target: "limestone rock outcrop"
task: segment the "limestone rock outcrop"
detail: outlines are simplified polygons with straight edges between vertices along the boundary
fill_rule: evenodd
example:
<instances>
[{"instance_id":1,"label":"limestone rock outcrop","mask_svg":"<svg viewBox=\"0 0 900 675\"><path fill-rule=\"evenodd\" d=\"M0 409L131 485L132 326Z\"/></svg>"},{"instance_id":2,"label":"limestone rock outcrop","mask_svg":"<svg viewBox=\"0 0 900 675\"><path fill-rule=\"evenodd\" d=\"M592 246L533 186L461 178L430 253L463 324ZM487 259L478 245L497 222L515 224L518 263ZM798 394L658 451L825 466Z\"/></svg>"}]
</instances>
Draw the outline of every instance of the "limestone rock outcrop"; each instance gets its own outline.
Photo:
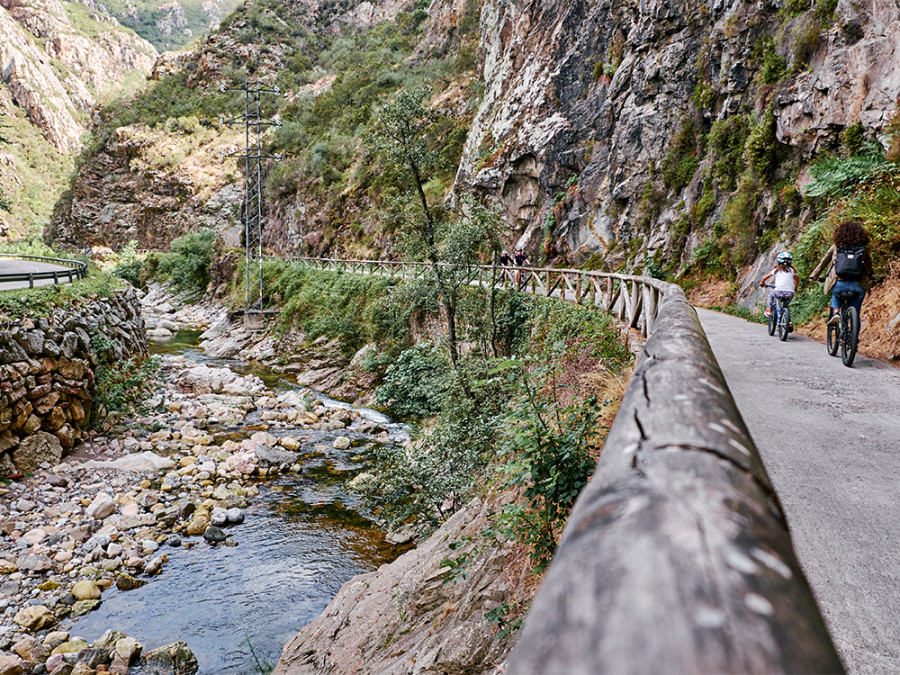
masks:
<instances>
[{"instance_id":1,"label":"limestone rock outcrop","mask_svg":"<svg viewBox=\"0 0 900 675\"><path fill-rule=\"evenodd\" d=\"M482 531L497 504L476 499L458 512L425 541L390 564L349 580L322 614L286 644L272 675L373 672L386 673L426 672L461 673L484 672L504 658L513 639L497 634L501 628L489 613L521 601L528 566L512 544L499 545L483 541ZM462 560L469 575L454 579L447 558ZM452 551L448 546L452 543L466 544Z\"/></svg>"},{"instance_id":2,"label":"limestone rock outcrop","mask_svg":"<svg viewBox=\"0 0 900 675\"><path fill-rule=\"evenodd\" d=\"M480 35L485 93L466 145L457 177L457 192L475 192L502 206L520 244L536 253L549 231L559 252L578 264L594 252L609 253L617 244L635 240L651 252L666 245L675 219L700 198L695 184L670 199L672 208L647 219L647 193L671 147L672 139L685 119L697 114L709 123L748 111L759 117L771 105L779 143L800 159L834 146L842 130L859 122L866 136L880 136L896 113L900 88L900 7L892 0L869 0L861 5L841 0L827 21L817 20L812 11L790 20L769 57L784 59L785 76L769 85L761 81L763 36L776 35L783 22L782 3L766 1L758 4L652 0L640 3L556 1L533 4L488 0L482 5ZM622 261L621 248L611 264Z\"/></svg>"},{"instance_id":3,"label":"limestone rock outcrop","mask_svg":"<svg viewBox=\"0 0 900 675\"><path fill-rule=\"evenodd\" d=\"M0 71L15 103L26 111L32 123L39 127L46 139L62 152L69 153L81 148L81 136L86 130L90 110L101 96L135 70L149 73L158 54L152 45L120 26L115 19L78 4L77 12L84 12L99 29L95 37L88 37L80 32L59 0L1 0L0 5Z\"/></svg>"}]
</instances>

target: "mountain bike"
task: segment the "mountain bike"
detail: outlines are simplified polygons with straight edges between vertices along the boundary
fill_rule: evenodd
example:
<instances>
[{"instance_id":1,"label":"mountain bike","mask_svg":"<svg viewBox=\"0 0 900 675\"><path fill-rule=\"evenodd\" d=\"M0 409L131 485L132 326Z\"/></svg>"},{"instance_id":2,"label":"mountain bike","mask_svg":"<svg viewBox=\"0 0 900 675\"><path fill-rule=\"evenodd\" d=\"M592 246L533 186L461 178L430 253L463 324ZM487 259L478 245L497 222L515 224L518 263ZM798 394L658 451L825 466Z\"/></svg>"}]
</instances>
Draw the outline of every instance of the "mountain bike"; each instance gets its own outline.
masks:
<instances>
[{"instance_id":1,"label":"mountain bike","mask_svg":"<svg viewBox=\"0 0 900 675\"><path fill-rule=\"evenodd\" d=\"M836 294L840 305L839 313L841 318L837 324L828 324L826 345L829 355L836 356L839 347L840 348L842 361L845 366L852 367L857 351L860 325L858 310L850 304L857 296L856 291L843 291Z\"/></svg>"},{"instance_id":2,"label":"mountain bike","mask_svg":"<svg viewBox=\"0 0 900 675\"><path fill-rule=\"evenodd\" d=\"M780 298L776 298L772 310L768 318L768 331L769 335L774 335L777 329L780 341L786 341L788 334L793 331L790 318L789 299ZM766 284L767 289L775 286Z\"/></svg>"}]
</instances>

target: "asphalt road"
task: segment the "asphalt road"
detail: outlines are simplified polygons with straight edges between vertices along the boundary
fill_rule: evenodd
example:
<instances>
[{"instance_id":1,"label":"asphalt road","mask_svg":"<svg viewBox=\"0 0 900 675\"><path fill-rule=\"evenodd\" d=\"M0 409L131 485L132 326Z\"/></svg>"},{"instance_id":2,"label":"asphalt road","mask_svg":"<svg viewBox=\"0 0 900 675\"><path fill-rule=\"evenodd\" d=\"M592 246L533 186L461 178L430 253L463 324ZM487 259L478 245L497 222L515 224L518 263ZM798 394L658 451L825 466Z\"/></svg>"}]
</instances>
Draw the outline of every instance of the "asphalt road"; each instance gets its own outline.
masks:
<instances>
[{"instance_id":1,"label":"asphalt road","mask_svg":"<svg viewBox=\"0 0 900 675\"><path fill-rule=\"evenodd\" d=\"M767 334L765 326L709 311L697 311L734 397L756 443L787 515L797 555L813 588L835 644L849 673L900 673L900 369L858 355L853 368L845 368L838 357L829 357L823 344L792 334L784 344Z\"/></svg>"},{"instance_id":2,"label":"asphalt road","mask_svg":"<svg viewBox=\"0 0 900 675\"><path fill-rule=\"evenodd\" d=\"M28 281L14 281L16 282L3 281L2 275L7 274L23 274L53 271L67 272L70 268L63 266L47 263L33 261L6 259L0 258L0 290L10 290L30 287ZM34 285L37 286L49 285L54 283L53 279L47 279L35 280Z\"/></svg>"}]
</instances>

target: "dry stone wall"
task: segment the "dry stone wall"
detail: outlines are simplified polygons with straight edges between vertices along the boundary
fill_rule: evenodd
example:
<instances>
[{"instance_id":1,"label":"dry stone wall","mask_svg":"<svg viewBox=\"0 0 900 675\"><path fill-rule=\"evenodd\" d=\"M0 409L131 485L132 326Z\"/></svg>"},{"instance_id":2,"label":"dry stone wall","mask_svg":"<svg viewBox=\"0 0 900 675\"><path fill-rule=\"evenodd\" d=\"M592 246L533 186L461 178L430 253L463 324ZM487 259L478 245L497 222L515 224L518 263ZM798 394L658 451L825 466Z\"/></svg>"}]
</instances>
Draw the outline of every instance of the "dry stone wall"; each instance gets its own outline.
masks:
<instances>
[{"instance_id":1,"label":"dry stone wall","mask_svg":"<svg viewBox=\"0 0 900 675\"><path fill-rule=\"evenodd\" d=\"M134 355L147 354L145 328L136 294L130 289L113 298L82 299L76 306L52 309L47 316L34 319L0 315L0 476L33 471L46 462L55 463L81 439L90 421L96 369L104 360L111 369ZM91 339L99 335L106 349L99 355Z\"/></svg>"}]
</instances>

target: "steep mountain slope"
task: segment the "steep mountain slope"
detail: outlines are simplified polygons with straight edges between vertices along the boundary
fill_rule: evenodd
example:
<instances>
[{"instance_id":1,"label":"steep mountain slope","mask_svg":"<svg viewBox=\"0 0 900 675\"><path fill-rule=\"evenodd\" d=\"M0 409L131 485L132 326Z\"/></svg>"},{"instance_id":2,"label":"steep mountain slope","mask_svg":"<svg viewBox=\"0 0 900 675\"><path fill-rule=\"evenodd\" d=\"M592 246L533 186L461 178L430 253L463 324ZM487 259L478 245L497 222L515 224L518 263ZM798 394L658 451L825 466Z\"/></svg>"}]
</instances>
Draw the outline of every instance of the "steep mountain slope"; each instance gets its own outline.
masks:
<instances>
[{"instance_id":1,"label":"steep mountain slope","mask_svg":"<svg viewBox=\"0 0 900 675\"><path fill-rule=\"evenodd\" d=\"M161 61L154 75L159 80L135 100L105 110L95 130L99 152L81 167L69 200L63 203L49 237L73 245L103 243L119 245L134 237L144 246L162 246L210 211L206 204L194 201L190 189L175 189L173 185L190 186L196 179L192 167L176 160L162 167L138 147L121 143L122 137L150 133L168 136L173 157L195 157L191 130L196 126L218 133L215 155L200 164L218 173L210 192L240 194L241 166L236 160L222 161L217 152L240 150L241 126L228 129L218 121L244 111L242 93L220 92L219 86L236 86L246 78L280 88L283 95L263 97L263 114L280 118L284 126L269 136L270 149L284 154L284 161L268 168L267 197L270 215L265 244L281 252L307 246L320 252L336 244L339 234L352 227L365 241L358 246L372 254L372 242L384 242L376 197L383 189L368 190L373 182L392 182L370 165L362 144L375 105L401 86L430 77L431 60L413 61L426 13L407 3L325 2L312 1L281 6L250 3L233 14L222 28L189 54ZM445 187L449 187L465 134L455 136L455 151L442 175ZM234 201L231 213L216 224L220 231L238 227L239 201ZM98 222L107 204L122 205L104 214L105 222ZM353 247L353 236L342 239Z\"/></svg>"},{"instance_id":2,"label":"steep mountain slope","mask_svg":"<svg viewBox=\"0 0 900 675\"><path fill-rule=\"evenodd\" d=\"M742 280L721 298L756 305L755 281L777 247L798 245L800 273L810 271L836 219L855 213L874 231L877 274L893 280L891 261L900 253L900 223L877 215L891 212L899 174L900 8L896 0L778 0L753 4L679 0L636 3L557 0L526 4L500 0L435 0L430 4L307 1L299 4L271 1L248 3L195 51L166 63L152 92L107 115L97 136L106 143L103 161L119 167L112 182L85 168L75 186L75 201L62 207L57 230L63 241L97 243L99 231L114 244L154 231L158 245L180 232L175 221L209 217L209 208L172 195L169 181L150 188L157 197L146 210L127 185L148 184L110 132L125 126L166 128L175 146L188 142L177 119L194 116L207 128L239 109L238 99L217 93L214 85L249 78L279 85L285 94L265 107L285 124L267 143L285 159L268 171L266 244L272 251L394 256L399 179L366 145L376 107L398 88L427 83L438 119L428 139L444 161L427 186L435 205L475 194L506 213L506 243L526 247L533 261L614 269L638 269L706 285L708 279ZM129 217L98 227L99 205L110 201L131 204ZM241 169L233 164L210 191L236 190ZM823 163L835 162L842 180L815 184ZM863 214L864 189L879 190L878 208ZM825 299L811 294L804 301L804 318L815 314ZM238 227L236 207L228 226Z\"/></svg>"},{"instance_id":3,"label":"steep mountain slope","mask_svg":"<svg viewBox=\"0 0 900 675\"><path fill-rule=\"evenodd\" d=\"M81 137L88 127L93 106L130 80L139 79L151 69L157 55L154 47L106 15L90 10L82 3L54 0L3 0L0 4L0 107L3 111L4 135L9 144L0 146L0 179L11 204L10 223L19 229L48 219L66 173L81 145Z\"/></svg>"},{"instance_id":4,"label":"steep mountain slope","mask_svg":"<svg viewBox=\"0 0 900 675\"><path fill-rule=\"evenodd\" d=\"M101 3L88 0L87 4L114 17L123 25L134 30L139 35L154 45L160 52L182 48L206 36L209 32L217 29L224 18L240 4L240 0L105 0Z\"/></svg>"}]
</instances>

